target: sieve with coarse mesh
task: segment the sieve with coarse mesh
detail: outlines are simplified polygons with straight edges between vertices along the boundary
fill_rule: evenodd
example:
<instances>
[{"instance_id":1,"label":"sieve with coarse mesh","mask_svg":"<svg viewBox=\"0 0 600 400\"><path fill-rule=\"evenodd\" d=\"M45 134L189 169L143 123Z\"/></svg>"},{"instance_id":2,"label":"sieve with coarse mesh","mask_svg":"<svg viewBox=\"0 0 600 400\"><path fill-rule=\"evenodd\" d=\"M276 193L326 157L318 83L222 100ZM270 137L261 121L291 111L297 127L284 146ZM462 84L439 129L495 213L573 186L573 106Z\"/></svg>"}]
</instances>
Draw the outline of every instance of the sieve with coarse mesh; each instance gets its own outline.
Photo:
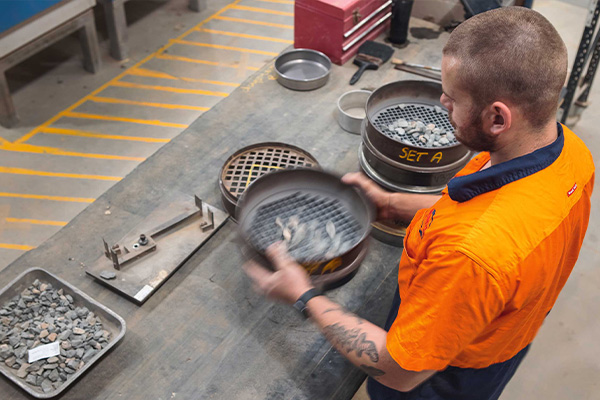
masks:
<instances>
[{"instance_id":1,"label":"sieve with coarse mesh","mask_svg":"<svg viewBox=\"0 0 600 400\"><path fill-rule=\"evenodd\" d=\"M466 147L457 141L453 136L454 130L448 118L448 112L440 101L442 90L440 83L422 81L398 81L383 86L374 91L367 101L366 134L370 142L375 149L390 159L410 166L439 167L453 163L463 158L469 151ZM432 124L450 134L450 139L447 144L438 144L434 146L421 143L418 138L408 135L400 135L389 129L390 124L401 118L410 121L422 121L425 125Z\"/></svg>"},{"instance_id":2,"label":"sieve with coarse mesh","mask_svg":"<svg viewBox=\"0 0 600 400\"><path fill-rule=\"evenodd\" d=\"M366 253L366 243L375 215L374 205L355 187L342 183L337 176L324 172L311 169L289 169L271 173L258 178L243 194L236 209L240 235L247 246L246 251L248 255L257 259L265 265L269 265L264 256L266 247L282 239L282 223L293 234L287 242L290 255L305 267L311 275L314 283L330 287L335 283L349 277L355 272ZM294 245L294 236L297 231L290 227L290 220L297 218L296 226L303 224L311 238ZM326 233L328 223L335 226L335 237L346 246L341 245L332 250L331 242Z\"/></svg>"},{"instance_id":3,"label":"sieve with coarse mesh","mask_svg":"<svg viewBox=\"0 0 600 400\"><path fill-rule=\"evenodd\" d=\"M228 158L222 167L219 179L219 186L224 207L231 216L235 219L235 210L237 202L248 186L258 178L270 172L292 168L320 168L316 159L309 153L293 145L276 142L264 142L245 147L237 151Z\"/></svg>"},{"instance_id":4,"label":"sieve with coarse mesh","mask_svg":"<svg viewBox=\"0 0 600 400\"><path fill-rule=\"evenodd\" d=\"M367 115L361 129L362 142L359 149L359 160L362 170L381 186L393 191L405 191L417 193L436 193L441 191L452 177L468 162L472 153L454 137L454 130L448 116L448 112L439 101L442 91L440 83L421 81L398 81L383 86L374 91L367 101L366 110ZM421 133L409 134L400 134L395 131L393 123L401 118L407 122L419 121L425 125L431 124L445 132L444 141L436 141L431 145L420 141Z\"/></svg>"}]
</instances>

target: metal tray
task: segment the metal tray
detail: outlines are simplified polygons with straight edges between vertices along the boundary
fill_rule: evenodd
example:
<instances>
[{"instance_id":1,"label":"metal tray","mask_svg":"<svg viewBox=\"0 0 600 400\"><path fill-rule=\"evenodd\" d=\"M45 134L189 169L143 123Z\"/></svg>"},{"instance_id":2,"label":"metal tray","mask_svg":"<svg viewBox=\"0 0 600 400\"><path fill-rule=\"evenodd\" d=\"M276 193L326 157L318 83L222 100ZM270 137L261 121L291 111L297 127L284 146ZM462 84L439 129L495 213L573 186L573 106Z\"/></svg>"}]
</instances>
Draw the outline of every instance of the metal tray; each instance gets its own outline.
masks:
<instances>
[{"instance_id":1,"label":"metal tray","mask_svg":"<svg viewBox=\"0 0 600 400\"><path fill-rule=\"evenodd\" d=\"M55 397L72 384L118 342L122 339L126 330L126 325L125 320L114 312L90 297L80 290L47 271L40 268L33 268L24 272L7 285L0 292L0 307L11 300L11 298L18 295L26 288L32 285L36 279L45 282L50 283L56 288L63 288L65 293L71 295L76 306L80 307L84 306L101 318L104 329L110 332L112 338L105 348L99 351L93 358L74 374L61 386L57 389L48 393L44 393L25 383L25 381L17 377L14 369L7 367L4 363L0 363L0 372L5 376L32 396L36 398L45 399Z\"/></svg>"},{"instance_id":2,"label":"metal tray","mask_svg":"<svg viewBox=\"0 0 600 400\"><path fill-rule=\"evenodd\" d=\"M314 90L325 85L329 77L331 68L331 61L326 55L318 51L307 49L295 49L278 56L275 61L275 69L277 81L282 85L290 89L302 91Z\"/></svg>"}]
</instances>

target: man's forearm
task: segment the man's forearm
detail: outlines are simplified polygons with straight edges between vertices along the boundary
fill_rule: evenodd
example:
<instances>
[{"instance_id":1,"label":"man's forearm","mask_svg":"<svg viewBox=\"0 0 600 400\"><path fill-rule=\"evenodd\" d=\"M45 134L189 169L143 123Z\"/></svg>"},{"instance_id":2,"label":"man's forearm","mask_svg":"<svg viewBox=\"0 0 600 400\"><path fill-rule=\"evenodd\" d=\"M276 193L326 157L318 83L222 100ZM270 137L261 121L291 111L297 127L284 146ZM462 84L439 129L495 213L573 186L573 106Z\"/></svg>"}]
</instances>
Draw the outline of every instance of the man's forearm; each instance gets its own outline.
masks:
<instances>
[{"instance_id":1,"label":"man's forearm","mask_svg":"<svg viewBox=\"0 0 600 400\"><path fill-rule=\"evenodd\" d=\"M355 365L371 376L378 377L386 373L380 362L380 348L385 347L386 331L381 328L346 311L342 307L323 296L312 298L308 303L308 307L311 318L319 327L326 337L336 349Z\"/></svg>"},{"instance_id":2,"label":"man's forearm","mask_svg":"<svg viewBox=\"0 0 600 400\"><path fill-rule=\"evenodd\" d=\"M392 219L399 219L405 221L411 221L418 210L431 207L441 198L441 195L413 194L415 193L392 193L390 196L390 200L389 211Z\"/></svg>"},{"instance_id":3,"label":"man's forearm","mask_svg":"<svg viewBox=\"0 0 600 400\"><path fill-rule=\"evenodd\" d=\"M333 302L323 295L310 299L307 305L311 318L319 327L326 337L335 348L351 362L369 375L388 387L401 391L408 391L413 389L436 372L428 370L420 371L412 371L404 370L390 355L386 347L387 331L345 310L339 305Z\"/></svg>"}]
</instances>

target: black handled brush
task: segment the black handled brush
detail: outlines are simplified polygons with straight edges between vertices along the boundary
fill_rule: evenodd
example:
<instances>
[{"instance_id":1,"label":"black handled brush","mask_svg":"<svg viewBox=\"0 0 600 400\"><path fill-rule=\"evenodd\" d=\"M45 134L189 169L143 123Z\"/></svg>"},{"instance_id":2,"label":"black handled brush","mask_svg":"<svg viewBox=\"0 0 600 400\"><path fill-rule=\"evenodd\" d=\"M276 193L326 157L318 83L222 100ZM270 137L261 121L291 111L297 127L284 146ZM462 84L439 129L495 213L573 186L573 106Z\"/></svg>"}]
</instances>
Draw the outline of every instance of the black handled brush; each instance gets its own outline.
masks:
<instances>
[{"instance_id":1,"label":"black handled brush","mask_svg":"<svg viewBox=\"0 0 600 400\"><path fill-rule=\"evenodd\" d=\"M394 52L394 49L384 44L371 41L366 41L359 47L357 55L353 63L359 67L358 71L353 75L350 81L350 85L354 85L360 78L365 70L376 70L384 63L389 60Z\"/></svg>"}]
</instances>

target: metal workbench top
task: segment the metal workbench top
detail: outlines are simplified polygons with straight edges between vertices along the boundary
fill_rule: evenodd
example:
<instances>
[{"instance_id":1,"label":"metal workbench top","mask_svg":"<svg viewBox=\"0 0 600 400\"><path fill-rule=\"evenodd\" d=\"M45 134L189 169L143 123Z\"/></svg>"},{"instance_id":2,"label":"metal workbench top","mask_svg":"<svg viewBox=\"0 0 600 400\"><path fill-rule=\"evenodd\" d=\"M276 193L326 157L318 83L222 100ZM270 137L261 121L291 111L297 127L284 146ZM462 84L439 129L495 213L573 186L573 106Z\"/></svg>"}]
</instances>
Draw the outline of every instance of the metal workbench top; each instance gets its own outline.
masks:
<instances>
[{"instance_id":1,"label":"metal workbench top","mask_svg":"<svg viewBox=\"0 0 600 400\"><path fill-rule=\"evenodd\" d=\"M24 255L0 272L0 285L5 285L30 266L44 268L77 287L127 320L127 332L123 340L64 393L62 399L350 399L365 376L333 349L310 321L305 321L291 307L269 302L253 292L249 281L241 269L243 259L235 242L236 225L230 220L143 305L139 306L101 285L85 274L82 264L89 265L102 255L102 236L109 242L118 240L155 208L160 202L176 191L198 195L208 203L222 208L217 181L220 169L227 157L241 147L262 141L281 141L301 147L314 155L325 169L341 174L359 169L357 155L360 137L342 131L335 119L336 100L346 91L363 88L374 89L393 80L419 78L393 69L389 62L376 71L366 71L357 85L349 87L348 82L356 68L351 62L342 67L333 66L329 82L322 88L309 92L295 92L282 87L273 79L271 62L107 192L44 244ZM369 252L356 276L344 286L329 292L328 296L348 309L379 325L383 325L396 285L396 272L401 250L372 240ZM439 65L447 33L436 39L412 41L406 49L396 49L395 56L411 62ZM0 392L5 400L27 398L24 392L6 379L0 378ZM432 27L424 21L413 20L412 26Z\"/></svg>"}]
</instances>

